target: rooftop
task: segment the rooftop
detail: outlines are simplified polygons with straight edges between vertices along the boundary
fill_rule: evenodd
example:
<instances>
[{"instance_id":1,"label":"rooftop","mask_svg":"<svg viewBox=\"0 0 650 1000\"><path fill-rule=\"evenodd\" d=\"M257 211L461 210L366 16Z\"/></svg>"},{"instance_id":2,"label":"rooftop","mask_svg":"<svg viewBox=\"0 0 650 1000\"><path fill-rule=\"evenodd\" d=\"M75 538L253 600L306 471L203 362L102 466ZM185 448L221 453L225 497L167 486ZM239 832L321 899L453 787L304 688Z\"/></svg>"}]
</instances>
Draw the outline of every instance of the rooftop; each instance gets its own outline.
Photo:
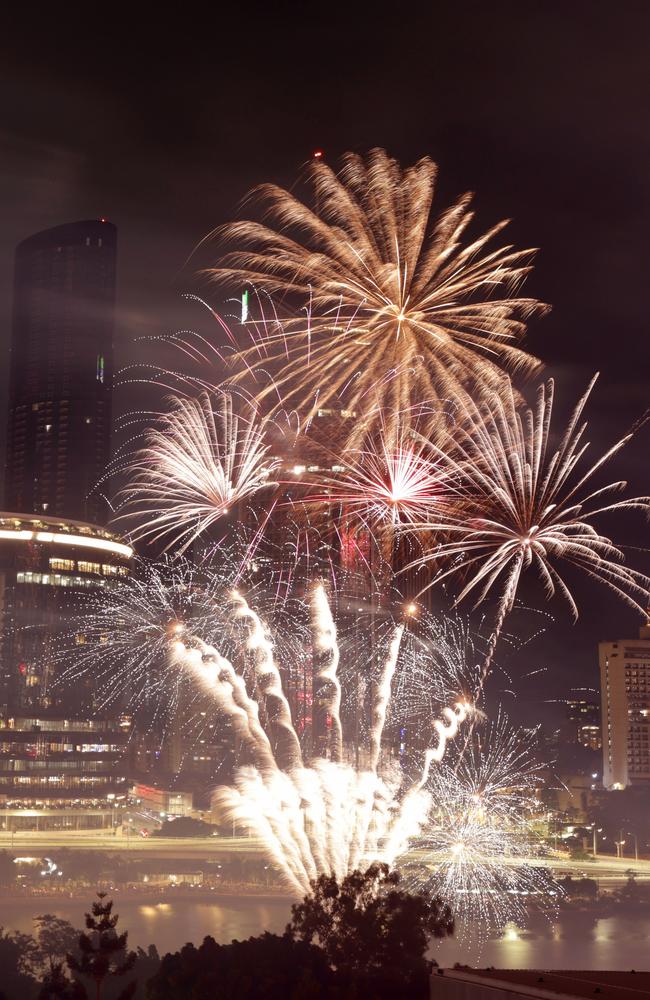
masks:
<instances>
[{"instance_id":1,"label":"rooftop","mask_svg":"<svg viewBox=\"0 0 650 1000\"><path fill-rule=\"evenodd\" d=\"M459 980L468 986L472 984L481 989L481 996L485 995L485 988L494 990L495 1000L499 995L512 997L523 996L554 1000L560 998L597 997L601 1000L639 1000L650 995L650 971L626 971L524 970L492 969L478 970L468 969L441 970L445 978ZM472 991L464 993L466 1000L470 1000Z\"/></svg>"},{"instance_id":2,"label":"rooftop","mask_svg":"<svg viewBox=\"0 0 650 1000\"><path fill-rule=\"evenodd\" d=\"M132 547L124 543L118 536L101 526L65 518L46 517L42 515L0 512L0 541L18 541L66 544L112 552L130 560L133 555Z\"/></svg>"}]
</instances>

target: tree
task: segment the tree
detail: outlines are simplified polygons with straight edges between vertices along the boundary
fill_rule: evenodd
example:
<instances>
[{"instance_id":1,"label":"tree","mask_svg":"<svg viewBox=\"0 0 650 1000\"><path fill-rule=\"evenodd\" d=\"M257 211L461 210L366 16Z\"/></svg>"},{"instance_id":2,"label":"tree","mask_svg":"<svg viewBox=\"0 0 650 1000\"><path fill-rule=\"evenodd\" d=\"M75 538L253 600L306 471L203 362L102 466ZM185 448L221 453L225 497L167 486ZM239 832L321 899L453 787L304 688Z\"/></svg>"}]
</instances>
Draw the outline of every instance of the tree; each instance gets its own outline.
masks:
<instances>
[{"instance_id":1,"label":"tree","mask_svg":"<svg viewBox=\"0 0 650 1000\"><path fill-rule=\"evenodd\" d=\"M87 1000L87 993L81 984L76 980L70 979L65 973L63 962L53 962L44 975L38 995L36 1000Z\"/></svg>"},{"instance_id":2,"label":"tree","mask_svg":"<svg viewBox=\"0 0 650 1000\"><path fill-rule=\"evenodd\" d=\"M68 921L51 914L47 914L35 917L36 931L36 940L38 947L38 955L41 969L52 971L55 965L63 967L67 954L72 953L79 959L78 948L80 932Z\"/></svg>"},{"instance_id":3,"label":"tree","mask_svg":"<svg viewBox=\"0 0 650 1000\"><path fill-rule=\"evenodd\" d=\"M4 928L0 927L0 962L1 980L0 985L2 992L0 996L12 997L27 997L32 996L36 982L31 973L37 950L37 944L32 936L21 932L5 933Z\"/></svg>"},{"instance_id":4,"label":"tree","mask_svg":"<svg viewBox=\"0 0 650 1000\"><path fill-rule=\"evenodd\" d=\"M318 941L331 965L345 984L355 984L365 997L412 996L428 996L429 965L424 956L431 938L440 938L453 934L454 922L450 909L441 900L407 893L397 888L400 875L382 863L374 863L364 872L354 871L339 883L334 876L322 875L311 883L312 892L292 908L292 919L285 933L305 943Z\"/></svg>"},{"instance_id":5,"label":"tree","mask_svg":"<svg viewBox=\"0 0 650 1000\"><path fill-rule=\"evenodd\" d=\"M217 828L209 823L189 817L180 817L173 820L165 820L160 828L153 831L153 836L158 837L208 837L215 833Z\"/></svg>"},{"instance_id":6,"label":"tree","mask_svg":"<svg viewBox=\"0 0 650 1000\"><path fill-rule=\"evenodd\" d=\"M14 860L14 856L3 850L0 853L0 885L11 885L15 883L17 869Z\"/></svg>"},{"instance_id":7,"label":"tree","mask_svg":"<svg viewBox=\"0 0 650 1000\"><path fill-rule=\"evenodd\" d=\"M334 978L323 951L314 945L293 939L287 935L281 936L265 933L259 937L223 946L208 936L198 948L188 943L178 952L164 956L159 970L147 984L147 1000L273 1000L325 1000L337 995L331 992Z\"/></svg>"},{"instance_id":8,"label":"tree","mask_svg":"<svg viewBox=\"0 0 650 1000\"><path fill-rule=\"evenodd\" d=\"M630 874L625 884L620 891L619 895L621 899L628 901L638 900L640 896L639 888L634 874Z\"/></svg>"},{"instance_id":9,"label":"tree","mask_svg":"<svg viewBox=\"0 0 650 1000\"><path fill-rule=\"evenodd\" d=\"M133 968L133 975L138 986L134 995L137 999L146 997L146 985L151 978L157 973L160 967L161 961L157 948L152 943L146 950L138 946L136 954L136 959Z\"/></svg>"},{"instance_id":10,"label":"tree","mask_svg":"<svg viewBox=\"0 0 650 1000\"><path fill-rule=\"evenodd\" d=\"M92 913L85 915L86 928L92 933L81 933L78 944L81 954L80 958L68 953L67 964L71 971L94 981L96 1000L101 1000L104 984L113 977L121 977L131 970L136 960L136 952L127 952L128 931L119 935L115 930L119 917L112 914L113 902L106 899L106 893L97 893L98 901L92 903ZM120 993L118 1000L128 1000L135 992L136 982L132 981Z\"/></svg>"}]
</instances>

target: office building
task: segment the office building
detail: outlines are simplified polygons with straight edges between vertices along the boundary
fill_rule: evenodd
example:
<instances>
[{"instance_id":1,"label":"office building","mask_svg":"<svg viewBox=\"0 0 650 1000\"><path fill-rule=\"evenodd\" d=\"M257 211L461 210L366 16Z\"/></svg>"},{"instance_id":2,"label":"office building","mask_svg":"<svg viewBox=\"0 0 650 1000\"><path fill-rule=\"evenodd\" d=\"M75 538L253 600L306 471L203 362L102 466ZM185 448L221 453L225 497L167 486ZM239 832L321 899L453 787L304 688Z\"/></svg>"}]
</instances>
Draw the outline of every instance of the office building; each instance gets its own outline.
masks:
<instances>
[{"instance_id":1,"label":"office building","mask_svg":"<svg viewBox=\"0 0 650 1000\"><path fill-rule=\"evenodd\" d=\"M639 639L624 639L599 643L603 737L603 785L609 789L622 789L630 785L650 785L650 623L640 629Z\"/></svg>"},{"instance_id":2,"label":"office building","mask_svg":"<svg viewBox=\"0 0 650 1000\"><path fill-rule=\"evenodd\" d=\"M4 513L0 515L0 828L90 828L112 824L117 803L124 800L127 790L125 751L131 720L120 716L119 706L105 711L90 674L76 679L74 683L61 683L65 663L61 655L63 633L70 637L72 616L79 612L90 592L117 585L130 571L133 550L105 528L71 520ZM74 640L82 644L86 637L79 633Z\"/></svg>"},{"instance_id":3,"label":"office building","mask_svg":"<svg viewBox=\"0 0 650 1000\"><path fill-rule=\"evenodd\" d=\"M575 689L566 702L567 720L570 725L571 740L586 749L597 751L602 748L602 734L600 705L590 690Z\"/></svg>"},{"instance_id":4,"label":"office building","mask_svg":"<svg viewBox=\"0 0 650 1000\"><path fill-rule=\"evenodd\" d=\"M126 804L128 782L124 767L126 743L129 735L127 721L122 726L115 720L55 718L48 716L11 717L0 720L0 829L16 831L104 829L117 825L120 808Z\"/></svg>"},{"instance_id":5,"label":"office building","mask_svg":"<svg viewBox=\"0 0 650 1000\"><path fill-rule=\"evenodd\" d=\"M108 510L102 489L97 487L106 470L110 454L116 252L116 227L102 219L63 225L28 237L16 250L10 371L5 490L5 510L73 519L102 524L107 522Z\"/></svg>"}]
</instances>

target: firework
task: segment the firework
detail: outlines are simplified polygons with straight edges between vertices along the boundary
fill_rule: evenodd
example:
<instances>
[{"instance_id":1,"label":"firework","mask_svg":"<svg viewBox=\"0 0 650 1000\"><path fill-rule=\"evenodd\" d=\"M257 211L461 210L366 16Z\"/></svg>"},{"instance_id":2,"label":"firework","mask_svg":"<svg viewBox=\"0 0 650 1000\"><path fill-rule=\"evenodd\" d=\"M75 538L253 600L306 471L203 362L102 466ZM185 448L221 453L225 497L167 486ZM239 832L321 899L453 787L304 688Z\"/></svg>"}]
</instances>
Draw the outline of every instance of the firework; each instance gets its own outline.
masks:
<instances>
[{"instance_id":1,"label":"firework","mask_svg":"<svg viewBox=\"0 0 650 1000\"><path fill-rule=\"evenodd\" d=\"M308 493L304 503L330 506L342 505L347 518L357 520L373 530L380 530L384 525L392 529L400 525L418 524L435 515L442 505L448 505L453 492L445 471L426 441L403 428L397 432L397 442L389 441L389 435L385 429L363 450L343 454L342 460L346 463L337 475L328 476L319 487L319 492Z\"/></svg>"},{"instance_id":2,"label":"firework","mask_svg":"<svg viewBox=\"0 0 650 1000\"><path fill-rule=\"evenodd\" d=\"M121 497L121 512L117 520L134 517L139 523L132 532L133 539L167 539L167 548L178 545L180 554L238 503L273 485L271 478L278 465L264 439L264 428L255 421L254 414L238 415L234 414L232 397L226 393L213 394L201 393L196 399L172 397L170 411L159 416L155 426L146 432L144 447L139 450L127 469L129 482Z\"/></svg>"},{"instance_id":3,"label":"firework","mask_svg":"<svg viewBox=\"0 0 650 1000\"><path fill-rule=\"evenodd\" d=\"M245 681L217 649L194 636L175 644L174 654L179 667L201 681L222 713L226 715L251 756L251 763L238 769L233 784L216 790L213 803L223 819L244 825L259 838L269 859L278 867L293 890L308 892L310 879L325 871L341 876L366 861L377 859L391 861L400 856L423 825L431 802L425 787L433 763L443 759L447 745L472 710L464 700L441 710L442 719L432 719L432 741L423 751L417 778L405 788L399 763L391 762L380 769L381 745L393 675L396 669L403 627L395 628L381 666L370 723L367 765L360 770L345 761L341 713L341 687L338 677L339 650L336 627L323 588L319 585L312 590L311 615L318 695L325 709L328 757L320 756L305 763L282 687L270 637L258 616L239 593L232 595L239 617L250 623L248 646L256 660L257 689L262 693L264 714L284 733L283 750L277 754L262 722L259 704L249 695Z\"/></svg>"},{"instance_id":4,"label":"firework","mask_svg":"<svg viewBox=\"0 0 650 1000\"><path fill-rule=\"evenodd\" d=\"M218 577L201 573L185 560L165 561L158 564L143 561L136 564L134 575L88 594L84 610L72 618L68 632L62 636L59 654L63 668L58 683L64 686L83 686L88 676L92 677L94 708L100 712L140 711L163 730L173 718L184 716L183 693L188 704L197 701L195 688L178 671L171 669L170 648L188 632L198 631L212 637L218 624L214 611L216 601Z\"/></svg>"},{"instance_id":5,"label":"firework","mask_svg":"<svg viewBox=\"0 0 650 1000\"><path fill-rule=\"evenodd\" d=\"M541 781L541 769L530 753L530 735L510 729L504 717L499 717L495 724L474 733L472 742L457 762L448 757L431 774L428 786L433 803L428 822L407 865L408 879L414 886L442 896L452 907L461 935L471 927L478 928L483 938L493 929L501 929L507 921L524 922L531 902L543 909L551 909L558 890L546 869L540 848L541 842L533 823L537 807L535 788Z\"/></svg>"},{"instance_id":6,"label":"firework","mask_svg":"<svg viewBox=\"0 0 650 1000\"><path fill-rule=\"evenodd\" d=\"M536 568L549 598L558 590L577 618L578 606L558 567L564 560L606 586L645 616L650 579L624 563L623 550L596 530L592 522L598 515L619 510L650 510L650 498L640 497L613 501L610 496L626 487L623 481L597 487L592 483L597 473L630 439L625 436L591 464L583 461L588 445L583 439L587 425L581 418L595 378L577 405L556 450L549 444L554 393L553 380L539 388L536 407L519 412L512 387L504 384L501 393L477 405L467 400L465 421L458 427L449 452L437 451L449 475L456 478L462 499L437 521L427 521L419 527L426 532L442 532L440 542L424 557L424 561L453 560L451 567L441 569L435 580L462 573L464 582L456 601L475 593L477 605L493 590L499 590L498 612L486 661L487 670L505 618L513 607L522 575L527 568Z\"/></svg>"},{"instance_id":7,"label":"firework","mask_svg":"<svg viewBox=\"0 0 650 1000\"><path fill-rule=\"evenodd\" d=\"M530 371L538 362L516 346L524 333L526 318L545 309L533 299L518 297L517 289L530 269L532 251L518 251L509 246L488 247L506 223L500 223L476 239L463 243L463 235L473 217L468 194L432 221L432 205L437 167L426 157L404 170L382 150L376 148L365 158L348 153L338 174L320 160L311 164L310 175L316 201L313 211L286 190L267 184L257 189L268 225L247 221L230 224L221 231L225 240L236 245L209 273L216 281L242 283L296 307L299 316L280 325L265 322L261 335L251 335L252 344L235 355L240 377L252 372L259 384L273 371L272 383L256 392L257 401L280 394L282 407L295 407L306 417L323 407L341 405L355 412L366 427L377 420L382 405L395 414L426 401L431 405L431 425L440 417L438 403L463 385L494 386L500 366Z\"/></svg>"}]
</instances>

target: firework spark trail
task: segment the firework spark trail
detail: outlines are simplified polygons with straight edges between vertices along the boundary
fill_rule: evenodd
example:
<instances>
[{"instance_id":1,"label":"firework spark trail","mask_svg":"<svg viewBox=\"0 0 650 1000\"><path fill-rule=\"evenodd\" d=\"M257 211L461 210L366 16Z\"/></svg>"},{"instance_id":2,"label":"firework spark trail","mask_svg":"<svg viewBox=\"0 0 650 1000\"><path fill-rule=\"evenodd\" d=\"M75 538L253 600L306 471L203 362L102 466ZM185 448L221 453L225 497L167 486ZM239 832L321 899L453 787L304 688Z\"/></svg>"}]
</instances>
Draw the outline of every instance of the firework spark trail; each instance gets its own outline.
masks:
<instances>
[{"instance_id":1,"label":"firework spark trail","mask_svg":"<svg viewBox=\"0 0 650 1000\"><path fill-rule=\"evenodd\" d=\"M229 661L218 653L217 649L193 638L194 647L189 647L182 641L176 641L173 654L200 679L208 686L219 708L231 718L239 735L248 743L254 755L256 767L263 773L272 773L278 769L269 739L260 721L258 704L248 694L244 680L234 669Z\"/></svg>"},{"instance_id":2,"label":"firework spark trail","mask_svg":"<svg viewBox=\"0 0 650 1000\"><path fill-rule=\"evenodd\" d=\"M322 699L332 725L332 759L338 763L342 757L342 728L340 716L341 698L341 686L337 674L339 659L339 649L336 636L336 628L324 587L319 584L314 588L311 601L312 619L314 635L314 646L318 667L316 676L318 697Z\"/></svg>"},{"instance_id":3,"label":"firework spark trail","mask_svg":"<svg viewBox=\"0 0 650 1000\"><path fill-rule=\"evenodd\" d=\"M370 767L373 771L377 769L381 747L381 741L386 719L386 713L390 697L392 681L397 662L404 626L396 628L379 682L376 696L370 733Z\"/></svg>"},{"instance_id":4,"label":"firework spark trail","mask_svg":"<svg viewBox=\"0 0 650 1000\"><path fill-rule=\"evenodd\" d=\"M625 487L622 481L593 489L592 478L629 440L628 434L583 471L578 470L589 444L582 442L587 425L580 420L595 381L595 377L577 404L557 449L552 452L549 439L554 396L553 380L538 389L537 404L520 414L512 385L503 383L501 392L477 405L467 398L464 422L460 422L447 450L432 446L450 475L458 480L459 499L438 519L425 521L415 529L442 534L442 541L416 563L443 562L443 566L433 583L460 572L467 575L456 604L478 589L478 605L505 574L506 582L499 596L496 623L490 642L483 673L487 675L505 618L512 609L523 572L534 565L550 598L558 590L568 603L575 619L578 614L578 605L556 565L564 559L610 589L645 616L650 577L624 564L624 553L610 539L598 533L591 522L596 516L613 511L638 509L650 512L650 497L637 497L609 503L608 495ZM445 560L455 560L450 568L444 568Z\"/></svg>"},{"instance_id":5,"label":"firework spark trail","mask_svg":"<svg viewBox=\"0 0 650 1000\"><path fill-rule=\"evenodd\" d=\"M164 560L158 563L141 560L134 562L131 575L108 581L105 586L87 591L77 613L70 618L53 655L57 670L56 686L70 689L70 698L80 691L88 691L90 678L94 701L85 711L108 710L113 714L125 711L137 717L136 731L141 734L145 728L162 741L172 720L183 714L188 735L199 740L212 720L205 712L205 700L187 676L174 667L169 655L170 644L191 631L212 640L221 630L214 614L216 596L222 585L222 573L204 573L185 560ZM233 550L231 557L224 551L224 575L228 577L239 560L239 553Z\"/></svg>"},{"instance_id":6,"label":"firework spark trail","mask_svg":"<svg viewBox=\"0 0 650 1000\"><path fill-rule=\"evenodd\" d=\"M341 748L335 740L331 759L316 759L305 765L297 754L287 755L288 766L281 768L261 724L257 703L247 694L245 682L214 648L191 638L176 642L173 650L178 663L203 683L253 752L254 765L239 768L232 787L216 789L214 803L225 819L243 823L261 839L269 858L279 867L294 891L308 892L310 879L320 872L332 872L340 877L364 859L376 858L392 862L425 823L431 796L423 790L432 760L442 760L447 744L471 710L465 703L443 711L448 724L435 720L433 727L438 737L437 746L426 751L426 775L403 794L400 766L393 766L384 776L378 771L379 751L402 630L398 626L388 650L373 711L372 744L369 767L359 771L341 760ZM315 637L327 655L322 673L334 694L327 707L338 714L340 707L340 689L336 673L339 657L336 629L323 586L314 587L311 597L312 621ZM272 651L262 623L239 598L238 613L252 624L248 645L258 656L257 673L263 678L276 675ZM298 742L286 701L278 699L285 722Z\"/></svg>"},{"instance_id":7,"label":"firework spark trail","mask_svg":"<svg viewBox=\"0 0 650 1000\"><path fill-rule=\"evenodd\" d=\"M458 702L454 709L447 707L442 710L448 725L437 719L432 724L438 738L437 746L425 750L424 762L420 775L404 796L399 811L395 814L389 830L385 848L386 855L392 859L404 853L410 839L419 833L425 820L431 798L428 792L424 791L430 776L432 763L443 761L448 742L455 737L461 724L473 713L470 705Z\"/></svg>"},{"instance_id":8,"label":"firework spark trail","mask_svg":"<svg viewBox=\"0 0 650 1000\"><path fill-rule=\"evenodd\" d=\"M182 642L176 642L175 655L184 659L183 665L204 683L214 697L220 709L232 720L237 732L249 744L255 764L254 770L242 769L236 791L229 789L224 794L224 802L237 803L236 795L260 805L253 815L257 826L261 826L266 835L265 844L269 844L269 854L277 860L279 850L284 850L284 868L295 880L296 872L310 873L308 877L313 877L315 870L311 861L312 853L304 832L297 820L300 804L296 797L296 789L278 765L267 735L260 722L258 704L248 694L243 678L238 675L230 663L212 647L195 640L197 648L186 648ZM257 788L257 795L251 798L251 788ZM285 835L287 828L291 836Z\"/></svg>"},{"instance_id":9,"label":"firework spark trail","mask_svg":"<svg viewBox=\"0 0 650 1000\"><path fill-rule=\"evenodd\" d=\"M529 902L536 900L546 907L553 902L559 890L539 866L540 839L533 826L538 806L534 791L542 779L543 768L531 755L531 732L512 730L502 714L471 745L468 752L457 751L460 761L447 758L431 775L429 786L433 804L423 836L426 850L424 866L412 879L418 889L439 893L451 904L458 921L460 935L475 927L484 940L491 928L501 928L507 920L525 920Z\"/></svg>"},{"instance_id":10,"label":"firework spark trail","mask_svg":"<svg viewBox=\"0 0 650 1000\"><path fill-rule=\"evenodd\" d=\"M436 461L428 442L401 424L396 442L391 442L389 432L384 429L377 438L372 437L361 451L344 451L337 461L344 463L344 469L335 476L326 476L304 499L305 504L324 505L344 504L346 516L358 518L362 524L372 526L375 530L385 524L394 528L400 525L420 522L435 513L442 503L448 502L452 488L440 463Z\"/></svg>"},{"instance_id":11,"label":"firework spark trail","mask_svg":"<svg viewBox=\"0 0 650 1000\"><path fill-rule=\"evenodd\" d=\"M257 400L281 396L281 406L295 406L306 417L336 402L359 413L372 414L379 399L394 415L423 400L435 402L470 383L494 388L501 366L531 370L538 362L514 345L522 338L527 318L546 309L533 299L517 297L517 289L530 269L532 251L518 251L509 246L487 248L504 226L503 222L464 246L461 238L473 217L468 194L432 222L432 206L437 167L427 158L404 170L381 149L374 149L366 158L348 153L338 173L320 160L309 167L317 206L314 212L288 192L268 183L257 190L265 206L265 224L244 221L224 226L220 233L234 248L208 272L216 282L243 283L271 297L278 294L308 315L268 326L257 343L234 354L236 381L252 372L257 377ZM363 421L358 421L351 436L364 432ZM267 370L275 370L269 385Z\"/></svg>"},{"instance_id":12,"label":"firework spark trail","mask_svg":"<svg viewBox=\"0 0 650 1000\"><path fill-rule=\"evenodd\" d=\"M283 732L287 741L287 752L290 768L302 765L302 754L299 741L292 723L290 707L283 690L280 673L274 659L273 645L258 615L251 609L243 596L236 590L232 594L236 616L248 622L250 626L250 631L247 646L255 655L255 670L258 684L266 699L272 699L274 703L273 721Z\"/></svg>"},{"instance_id":13,"label":"firework spark trail","mask_svg":"<svg viewBox=\"0 0 650 1000\"><path fill-rule=\"evenodd\" d=\"M513 607L523 563L523 555L518 554L513 561L497 612L497 616L489 638L488 645L480 670L474 693L474 702L476 706L480 705L486 681L491 672L492 664L497 645L506 619ZM471 741L478 718L478 712L475 712L471 720L463 744L462 751L458 759L458 767L462 761L464 753Z\"/></svg>"},{"instance_id":14,"label":"firework spark trail","mask_svg":"<svg viewBox=\"0 0 650 1000\"><path fill-rule=\"evenodd\" d=\"M264 425L256 422L254 410L247 416L234 414L232 395L220 392L216 396L203 392L195 399L172 397L170 411L158 416L157 425L145 432L145 445L126 466L130 483L121 491L119 521L132 518L139 522L131 533L134 540L168 538L167 547L179 544L181 555L192 542L230 511L233 505L267 487L276 485L270 478L280 463L269 455L269 447L264 440Z\"/></svg>"}]
</instances>

